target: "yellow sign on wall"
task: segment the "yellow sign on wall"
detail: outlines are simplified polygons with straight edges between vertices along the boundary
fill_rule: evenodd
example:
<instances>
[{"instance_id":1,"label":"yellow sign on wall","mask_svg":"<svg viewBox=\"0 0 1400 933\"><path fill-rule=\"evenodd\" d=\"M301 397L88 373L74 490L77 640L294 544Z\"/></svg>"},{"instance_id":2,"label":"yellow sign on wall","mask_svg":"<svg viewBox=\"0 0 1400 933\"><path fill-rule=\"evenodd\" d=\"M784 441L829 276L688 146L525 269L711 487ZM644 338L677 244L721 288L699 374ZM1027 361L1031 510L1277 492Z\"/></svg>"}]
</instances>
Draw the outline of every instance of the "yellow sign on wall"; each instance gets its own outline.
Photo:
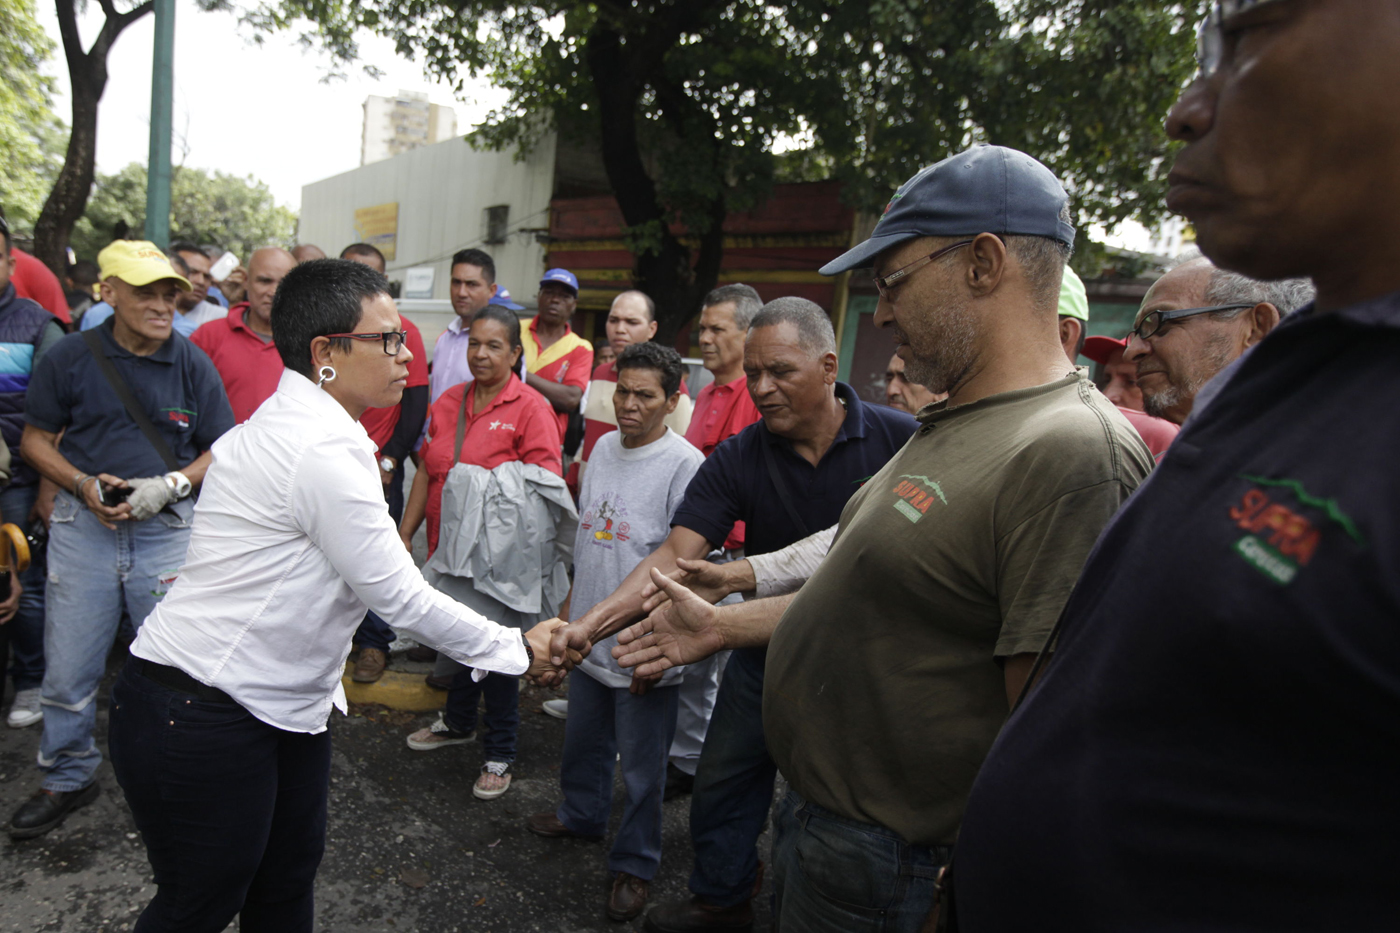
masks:
<instances>
[{"instance_id":1,"label":"yellow sign on wall","mask_svg":"<svg viewBox=\"0 0 1400 933\"><path fill-rule=\"evenodd\" d=\"M389 263L395 260L396 250L398 202L390 202L370 207L356 209L354 213L355 235L358 241L367 243L379 249Z\"/></svg>"}]
</instances>

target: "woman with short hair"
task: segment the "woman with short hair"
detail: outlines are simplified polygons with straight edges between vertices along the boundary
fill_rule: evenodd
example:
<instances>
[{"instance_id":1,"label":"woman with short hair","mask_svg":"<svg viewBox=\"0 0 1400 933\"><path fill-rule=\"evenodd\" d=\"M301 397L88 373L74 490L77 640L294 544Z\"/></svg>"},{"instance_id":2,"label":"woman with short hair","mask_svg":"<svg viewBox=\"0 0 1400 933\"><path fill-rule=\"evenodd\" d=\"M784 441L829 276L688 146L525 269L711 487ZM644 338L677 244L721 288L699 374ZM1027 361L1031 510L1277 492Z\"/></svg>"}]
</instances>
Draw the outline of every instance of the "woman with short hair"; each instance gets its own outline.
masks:
<instances>
[{"instance_id":1,"label":"woman with short hair","mask_svg":"<svg viewBox=\"0 0 1400 933\"><path fill-rule=\"evenodd\" d=\"M112 693L110 740L114 769L142 834L158 888L135 930L221 931L238 914L243 930L311 931L314 883L325 842L330 755L327 720L333 706L345 710L341 677L354 632L368 607L448 655L478 668L515 675L548 669L549 627L538 626L522 637L429 587L403 548L385 506L371 442L357 420L366 408L396 405L406 381L409 354L386 279L366 266L339 260L316 260L292 269L279 287L271 314L274 341L285 366L275 395L214 445L181 575L143 625Z\"/></svg>"}]
</instances>

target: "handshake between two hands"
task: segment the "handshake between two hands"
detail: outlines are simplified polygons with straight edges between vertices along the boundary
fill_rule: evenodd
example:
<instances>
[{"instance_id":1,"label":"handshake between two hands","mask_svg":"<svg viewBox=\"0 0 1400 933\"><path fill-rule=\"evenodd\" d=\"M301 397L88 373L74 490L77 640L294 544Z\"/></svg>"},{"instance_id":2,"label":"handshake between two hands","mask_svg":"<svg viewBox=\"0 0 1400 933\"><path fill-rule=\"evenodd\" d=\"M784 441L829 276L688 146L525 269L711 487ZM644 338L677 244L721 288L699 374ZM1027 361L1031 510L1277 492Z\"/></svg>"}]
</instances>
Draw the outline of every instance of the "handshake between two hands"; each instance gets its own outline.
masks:
<instances>
[{"instance_id":1,"label":"handshake between two hands","mask_svg":"<svg viewBox=\"0 0 1400 933\"><path fill-rule=\"evenodd\" d=\"M678 570L668 576L652 568L651 581L642 591L644 619L617 632L618 645L611 651L621 667L633 669L632 694L643 694L671 668L700 661L726 648L713 603L731 591L723 586L719 569L709 562L680 560ZM571 624L557 618L540 623L526 634L536 655L536 664L527 675L532 683L554 687L590 653L596 627L585 619ZM537 645L537 637L547 646L543 652Z\"/></svg>"}]
</instances>

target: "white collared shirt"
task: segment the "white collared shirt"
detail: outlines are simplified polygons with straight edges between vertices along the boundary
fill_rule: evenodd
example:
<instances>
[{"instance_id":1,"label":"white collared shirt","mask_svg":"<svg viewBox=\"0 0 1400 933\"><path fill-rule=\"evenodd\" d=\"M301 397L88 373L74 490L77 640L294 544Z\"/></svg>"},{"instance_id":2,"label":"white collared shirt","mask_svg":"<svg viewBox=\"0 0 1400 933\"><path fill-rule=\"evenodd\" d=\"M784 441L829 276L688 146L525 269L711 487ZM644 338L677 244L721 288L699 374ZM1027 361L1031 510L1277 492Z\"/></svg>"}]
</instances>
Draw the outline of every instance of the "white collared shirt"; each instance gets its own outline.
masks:
<instances>
[{"instance_id":1,"label":"white collared shirt","mask_svg":"<svg viewBox=\"0 0 1400 933\"><path fill-rule=\"evenodd\" d=\"M430 587L412 562L387 511L371 440L340 404L301 375L285 369L275 392L246 423L234 427L213 445L213 459L195 509L192 536L179 578L142 626L130 652L137 657L175 667L228 694L259 719L283 730L315 734L324 730L331 706L346 710L341 677L353 636L368 607L390 623L475 669L518 675L529 666L519 630L500 626Z\"/></svg>"}]
</instances>

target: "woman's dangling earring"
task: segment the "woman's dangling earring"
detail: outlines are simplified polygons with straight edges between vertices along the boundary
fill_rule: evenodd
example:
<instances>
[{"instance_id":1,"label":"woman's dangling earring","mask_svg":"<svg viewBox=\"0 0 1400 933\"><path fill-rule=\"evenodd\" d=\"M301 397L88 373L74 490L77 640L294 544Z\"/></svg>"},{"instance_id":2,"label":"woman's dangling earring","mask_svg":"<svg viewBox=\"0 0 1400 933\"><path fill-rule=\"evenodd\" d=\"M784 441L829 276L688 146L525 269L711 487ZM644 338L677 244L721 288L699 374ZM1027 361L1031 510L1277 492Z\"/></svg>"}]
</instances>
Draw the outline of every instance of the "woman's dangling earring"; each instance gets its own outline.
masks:
<instances>
[{"instance_id":1,"label":"woman's dangling earring","mask_svg":"<svg viewBox=\"0 0 1400 933\"><path fill-rule=\"evenodd\" d=\"M322 367L317 371L320 378L316 387L322 387L326 383L334 380L337 375L336 370L331 366L327 365Z\"/></svg>"}]
</instances>

